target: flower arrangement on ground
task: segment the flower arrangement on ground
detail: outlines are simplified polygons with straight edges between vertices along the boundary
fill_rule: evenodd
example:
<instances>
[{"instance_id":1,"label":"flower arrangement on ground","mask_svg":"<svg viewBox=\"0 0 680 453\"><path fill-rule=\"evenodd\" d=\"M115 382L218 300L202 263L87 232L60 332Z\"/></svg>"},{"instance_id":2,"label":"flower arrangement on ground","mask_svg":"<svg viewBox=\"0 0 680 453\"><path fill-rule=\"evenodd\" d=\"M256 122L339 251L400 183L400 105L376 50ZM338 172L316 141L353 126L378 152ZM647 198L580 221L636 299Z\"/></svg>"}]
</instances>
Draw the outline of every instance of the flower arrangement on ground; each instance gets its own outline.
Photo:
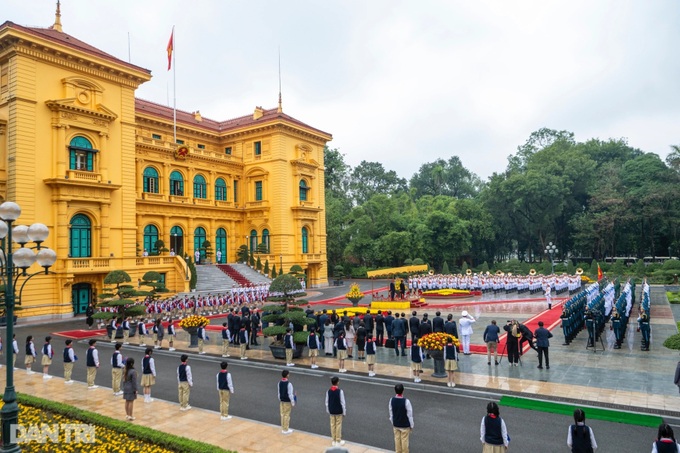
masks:
<instances>
[{"instance_id":1,"label":"flower arrangement on ground","mask_svg":"<svg viewBox=\"0 0 680 453\"><path fill-rule=\"evenodd\" d=\"M182 319L179 323L179 327L185 329L189 329L194 328L203 327L207 326L210 322L208 318L202 316L196 315L192 315Z\"/></svg>"},{"instance_id":2,"label":"flower arrangement on ground","mask_svg":"<svg viewBox=\"0 0 680 453\"><path fill-rule=\"evenodd\" d=\"M359 299L364 298L365 294L361 292L359 285L356 283L352 283L350 286L350 291L344 296L347 298L351 300L352 299Z\"/></svg>"},{"instance_id":3,"label":"flower arrangement on ground","mask_svg":"<svg viewBox=\"0 0 680 453\"><path fill-rule=\"evenodd\" d=\"M472 293L468 290L450 289L440 289L436 290L429 290L422 293L425 296L438 296L459 295L469 295Z\"/></svg>"},{"instance_id":4,"label":"flower arrangement on ground","mask_svg":"<svg viewBox=\"0 0 680 453\"><path fill-rule=\"evenodd\" d=\"M459 340L454 336L446 333L440 332L433 333L427 334L417 340L417 345L424 349L429 350L435 350L442 351L449 341L450 339L455 346L460 346Z\"/></svg>"}]
</instances>

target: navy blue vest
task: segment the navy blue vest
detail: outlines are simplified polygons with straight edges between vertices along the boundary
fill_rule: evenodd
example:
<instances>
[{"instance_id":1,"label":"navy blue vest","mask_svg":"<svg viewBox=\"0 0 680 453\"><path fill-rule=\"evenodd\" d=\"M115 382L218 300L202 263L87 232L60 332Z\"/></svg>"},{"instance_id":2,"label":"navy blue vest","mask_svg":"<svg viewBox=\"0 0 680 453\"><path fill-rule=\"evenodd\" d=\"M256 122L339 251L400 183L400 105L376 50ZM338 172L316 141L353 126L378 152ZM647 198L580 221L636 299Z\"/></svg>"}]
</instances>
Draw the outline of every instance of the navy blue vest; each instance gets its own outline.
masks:
<instances>
[{"instance_id":1,"label":"navy blue vest","mask_svg":"<svg viewBox=\"0 0 680 453\"><path fill-rule=\"evenodd\" d=\"M284 336L284 342L285 348L290 349L294 348L293 347L293 344L292 335L288 335L288 334Z\"/></svg>"},{"instance_id":2,"label":"navy blue vest","mask_svg":"<svg viewBox=\"0 0 680 453\"><path fill-rule=\"evenodd\" d=\"M138 332L141 336L143 333L143 324L141 321L138 325Z\"/></svg>"},{"instance_id":3,"label":"navy blue vest","mask_svg":"<svg viewBox=\"0 0 680 453\"><path fill-rule=\"evenodd\" d=\"M187 381L186 364L182 364L178 367L178 371L179 381L181 382L185 382Z\"/></svg>"},{"instance_id":4,"label":"navy blue vest","mask_svg":"<svg viewBox=\"0 0 680 453\"><path fill-rule=\"evenodd\" d=\"M68 347L64 349L63 358L63 359L65 363L69 363L72 362L72 361L69 354L69 349L72 349Z\"/></svg>"},{"instance_id":5,"label":"navy blue vest","mask_svg":"<svg viewBox=\"0 0 680 453\"><path fill-rule=\"evenodd\" d=\"M317 339L315 334L310 332L308 344L309 345L309 349L318 349Z\"/></svg>"},{"instance_id":6,"label":"navy blue vest","mask_svg":"<svg viewBox=\"0 0 680 453\"><path fill-rule=\"evenodd\" d=\"M413 362L420 363L422 362L422 356L420 347L416 345L412 345L411 350L411 359Z\"/></svg>"},{"instance_id":7,"label":"navy blue vest","mask_svg":"<svg viewBox=\"0 0 680 453\"><path fill-rule=\"evenodd\" d=\"M656 441L655 443L657 450L658 453L677 453L678 451L676 442L666 442ZM573 450L571 451L575 451L577 450ZM572 437L573 439L573 434Z\"/></svg>"},{"instance_id":8,"label":"navy blue vest","mask_svg":"<svg viewBox=\"0 0 680 453\"><path fill-rule=\"evenodd\" d=\"M446 359L449 360L455 360L456 354L456 347L452 344L447 344L445 347L445 351Z\"/></svg>"},{"instance_id":9,"label":"navy blue vest","mask_svg":"<svg viewBox=\"0 0 680 453\"><path fill-rule=\"evenodd\" d=\"M26 355L32 355L31 347L31 343L26 343L26 347L25 349Z\"/></svg>"},{"instance_id":10,"label":"navy blue vest","mask_svg":"<svg viewBox=\"0 0 680 453\"><path fill-rule=\"evenodd\" d=\"M219 372L218 375L218 386L220 390L225 390L229 391L227 376L228 378L228 372L224 371L226 372Z\"/></svg>"},{"instance_id":11,"label":"navy blue vest","mask_svg":"<svg viewBox=\"0 0 680 453\"><path fill-rule=\"evenodd\" d=\"M571 425L572 445L571 451L574 453L592 453L593 451L591 443L589 427L582 425L584 426ZM662 453L667 450L660 450L657 448L658 452ZM675 443L670 443L670 447L675 447ZM672 448L669 452L676 452L675 448Z\"/></svg>"},{"instance_id":12,"label":"navy blue vest","mask_svg":"<svg viewBox=\"0 0 680 453\"><path fill-rule=\"evenodd\" d=\"M406 399L402 398L393 397L390 402L392 410L392 416L393 426L399 428L410 428L410 423L407 415L406 406Z\"/></svg>"},{"instance_id":13,"label":"navy blue vest","mask_svg":"<svg viewBox=\"0 0 680 453\"><path fill-rule=\"evenodd\" d=\"M346 344L344 340L344 338L338 338L337 345L337 349L340 350L346 350Z\"/></svg>"},{"instance_id":14,"label":"navy blue vest","mask_svg":"<svg viewBox=\"0 0 680 453\"><path fill-rule=\"evenodd\" d=\"M372 355L376 353L375 344L373 341L367 341L366 346L366 354Z\"/></svg>"},{"instance_id":15,"label":"navy blue vest","mask_svg":"<svg viewBox=\"0 0 680 453\"><path fill-rule=\"evenodd\" d=\"M96 364L94 360L94 354L93 356L94 347L90 347L87 351L86 363L87 367L96 367Z\"/></svg>"},{"instance_id":16,"label":"navy blue vest","mask_svg":"<svg viewBox=\"0 0 680 453\"><path fill-rule=\"evenodd\" d=\"M492 445L505 445L502 437L501 418L499 417L493 418L487 415L484 419L485 429L485 442Z\"/></svg>"},{"instance_id":17,"label":"navy blue vest","mask_svg":"<svg viewBox=\"0 0 680 453\"><path fill-rule=\"evenodd\" d=\"M342 415L343 413L340 395L341 395L341 390L338 388L334 388L329 389L327 394L328 396L328 410L331 415Z\"/></svg>"},{"instance_id":18,"label":"navy blue vest","mask_svg":"<svg viewBox=\"0 0 680 453\"><path fill-rule=\"evenodd\" d=\"M226 339L225 340L229 338L228 335L228 329L224 328L223 328L221 332L222 334L222 339Z\"/></svg>"},{"instance_id":19,"label":"navy blue vest","mask_svg":"<svg viewBox=\"0 0 680 453\"><path fill-rule=\"evenodd\" d=\"M122 367L118 365L118 363L117 356L121 354L120 353L119 351L114 351L112 358L112 367L115 368L122 368Z\"/></svg>"},{"instance_id":20,"label":"navy blue vest","mask_svg":"<svg viewBox=\"0 0 680 453\"><path fill-rule=\"evenodd\" d=\"M291 401L288 394L288 386L289 382L287 381L281 380L279 383L279 398L281 402L291 402Z\"/></svg>"},{"instance_id":21,"label":"navy blue vest","mask_svg":"<svg viewBox=\"0 0 680 453\"><path fill-rule=\"evenodd\" d=\"M152 374L151 368L150 365L150 356L145 356L143 359L142 363L143 365L143 374Z\"/></svg>"},{"instance_id":22,"label":"navy blue vest","mask_svg":"<svg viewBox=\"0 0 680 453\"><path fill-rule=\"evenodd\" d=\"M245 343L247 340L246 336L247 334L246 330L244 329L240 330L239 331L239 340L241 343Z\"/></svg>"},{"instance_id":23,"label":"navy blue vest","mask_svg":"<svg viewBox=\"0 0 680 453\"><path fill-rule=\"evenodd\" d=\"M48 353L48 344L44 344L43 347L42 353L45 355L49 354Z\"/></svg>"}]
</instances>

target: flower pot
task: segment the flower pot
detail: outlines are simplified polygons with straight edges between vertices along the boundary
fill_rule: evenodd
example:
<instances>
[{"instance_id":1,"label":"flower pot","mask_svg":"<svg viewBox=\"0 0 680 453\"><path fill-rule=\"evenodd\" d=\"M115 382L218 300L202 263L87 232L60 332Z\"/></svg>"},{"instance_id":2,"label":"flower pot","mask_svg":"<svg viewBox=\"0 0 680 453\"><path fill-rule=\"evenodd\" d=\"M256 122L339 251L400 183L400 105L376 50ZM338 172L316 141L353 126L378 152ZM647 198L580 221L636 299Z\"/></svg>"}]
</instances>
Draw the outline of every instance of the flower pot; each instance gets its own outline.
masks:
<instances>
[{"instance_id":1,"label":"flower pot","mask_svg":"<svg viewBox=\"0 0 680 453\"><path fill-rule=\"evenodd\" d=\"M359 298L351 297L353 298L348 298L352 303L353 307L357 307L359 303L363 298L364 297Z\"/></svg>"},{"instance_id":2,"label":"flower pot","mask_svg":"<svg viewBox=\"0 0 680 453\"><path fill-rule=\"evenodd\" d=\"M198 328L194 327L190 327L192 328L187 328L183 329L190 335L190 342L189 347L192 348L197 348L198 346Z\"/></svg>"},{"instance_id":3,"label":"flower pot","mask_svg":"<svg viewBox=\"0 0 680 453\"><path fill-rule=\"evenodd\" d=\"M443 350L427 350L427 353L432 357L434 364L434 372L431 377L439 378L443 378L447 377L447 373L445 370L445 362L443 356Z\"/></svg>"},{"instance_id":4,"label":"flower pot","mask_svg":"<svg viewBox=\"0 0 680 453\"><path fill-rule=\"evenodd\" d=\"M269 346L273 356L276 359L286 359L285 350L286 348L282 345L276 345L270 344ZM302 357L302 354L304 349L304 345L300 345L296 344L293 354L293 358L298 358Z\"/></svg>"}]
</instances>

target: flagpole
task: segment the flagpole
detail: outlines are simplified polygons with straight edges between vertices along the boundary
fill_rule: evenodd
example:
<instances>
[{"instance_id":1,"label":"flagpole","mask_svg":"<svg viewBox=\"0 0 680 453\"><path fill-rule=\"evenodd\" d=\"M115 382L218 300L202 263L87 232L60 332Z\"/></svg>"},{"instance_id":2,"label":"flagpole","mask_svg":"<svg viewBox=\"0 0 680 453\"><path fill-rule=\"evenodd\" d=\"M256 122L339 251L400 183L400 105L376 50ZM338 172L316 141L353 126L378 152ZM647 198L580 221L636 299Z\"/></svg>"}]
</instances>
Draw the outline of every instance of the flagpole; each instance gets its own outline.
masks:
<instances>
[{"instance_id":1,"label":"flagpole","mask_svg":"<svg viewBox=\"0 0 680 453\"><path fill-rule=\"evenodd\" d=\"M172 54L173 62L173 144L177 144L176 109L176 52L175 48L176 48L174 33L175 26L173 24L173 29L172 33L173 37L173 50Z\"/></svg>"}]
</instances>

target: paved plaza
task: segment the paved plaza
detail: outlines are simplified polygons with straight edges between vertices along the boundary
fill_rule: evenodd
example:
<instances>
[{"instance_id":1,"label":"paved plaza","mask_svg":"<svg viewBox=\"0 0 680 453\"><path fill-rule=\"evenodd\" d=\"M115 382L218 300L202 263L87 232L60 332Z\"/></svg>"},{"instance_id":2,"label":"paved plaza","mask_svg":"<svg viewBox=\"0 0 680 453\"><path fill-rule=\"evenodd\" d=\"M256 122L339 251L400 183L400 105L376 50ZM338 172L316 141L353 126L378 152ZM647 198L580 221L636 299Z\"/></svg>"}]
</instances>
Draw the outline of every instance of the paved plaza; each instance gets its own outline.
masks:
<instances>
[{"instance_id":1,"label":"paved plaza","mask_svg":"<svg viewBox=\"0 0 680 453\"><path fill-rule=\"evenodd\" d=\"M496 395L509 394L544 400L573 402L585 406L607 407L636 412L657 414L671 419L680 417L678 388L672 383L679 352L662 347L663 339L677 332L673 311L665 296L664 288L659 286L651 289L652 348L647 352L640 350L640 333L636 331L636 323L629 325L623 349L613 350L613 333L606 329L602 344L595 352L586 348L587 335L582 331L569 346L562 345L563 337L559 324L553 331L550 352L551 370L537 370L537 354L530 350L522 356L522 366L510 368L504 357L500 365L487 365L486 354L461 355L455 388L446 388L446 379L432 378L432 360L426 360L422 383L415 385L410 377L408 357L397 357L393 350L378 348L377 378L389 383L396 381L411 382L409 386L434 388L442 392ZM197 409L168 418L164 406L175 412L177 403L158 401L152 405L136 404L136 423L164 431L176 433L239 451L283 451L292 452L323 451L330 443L327 437L296 431L289 437L280 435L280 427L234 416L226 425L211 411ZM545 303L540 296L504 295L490 295L417 309L419 318L426 312L432 317L440 309L443 316L451 312L457 320L464 309L477 318L472 344L482 344L481 337L485 326L494 318L502 326L507 319L525 320L537 316L545 316ZM65 387L60 377L45 382L38 372L32 376L20 371L15 373L17 391L60 401L116 418L123 418L122 402L110 395L110 389L102 388L86 391L83 383ZM308 298L315 308L324 307L340 311L350 304L336 299L347 290L347 286L309 292ZM268 347L252 347L248 354L250 362L262 362L283 368L284 363L273 359ZM353 379L368 380L366 364L358 360L347 360L345 366ZM337 360L321 355L318 361L320 371L337 372ZM216 335L211 335L211 342L206 347L207 354L219 357L222 350ZM189 349L185 332L178 331L177 354ZM381 451L371 447L348 442L346 446L351 452ZM296 371L307 368L309 360L306 356L296 361ZM229 445L224 445L224 433L218 429L220 422L229 434ZM370 283L363 282L362 291L370 290ZM263 434L254 437L248 433L254 429ZM215 429L200 429L213 424ZM109 349L102 348L106 358ZM2 372L0 385L5 385ZM74 320L74 327L83 320ZM232 357L238 353L232 348Z\"/></svg>"}]
</instances>

